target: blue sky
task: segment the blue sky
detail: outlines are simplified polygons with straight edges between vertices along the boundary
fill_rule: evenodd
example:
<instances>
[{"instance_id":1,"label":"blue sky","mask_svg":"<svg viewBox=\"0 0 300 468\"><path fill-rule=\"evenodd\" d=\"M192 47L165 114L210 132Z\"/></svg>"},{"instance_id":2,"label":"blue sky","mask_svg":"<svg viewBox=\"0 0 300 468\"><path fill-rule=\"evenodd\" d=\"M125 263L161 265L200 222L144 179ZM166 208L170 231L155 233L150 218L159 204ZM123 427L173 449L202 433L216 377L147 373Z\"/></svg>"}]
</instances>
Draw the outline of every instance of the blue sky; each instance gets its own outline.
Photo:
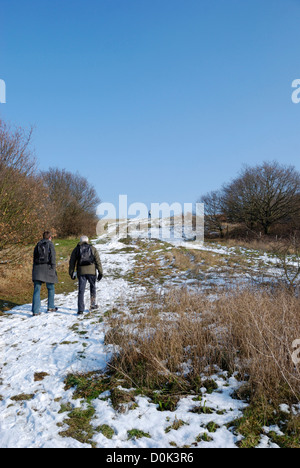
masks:
<instances>
[{"instance_id":1,"label":"blue sky","mask_svg":"<svg viewBox=\"0 0 300 468\"><path fill-rule=\"evenodd\" d=\"M300 105L292 104L292 81L300 77L300 0L108 0L1 0L0 17L0 79L6 80L7 104L0 104L0 116L10 122L24 127L35 126L34 144L40 168L58 167L81 173L94 185L102 201L116 203L120 194L127 194L129 202L195 202L200 195L216 188L235 177L244 164L252 165L271 160L294 165L300 170Z\"/></svg>"}]
</instances>

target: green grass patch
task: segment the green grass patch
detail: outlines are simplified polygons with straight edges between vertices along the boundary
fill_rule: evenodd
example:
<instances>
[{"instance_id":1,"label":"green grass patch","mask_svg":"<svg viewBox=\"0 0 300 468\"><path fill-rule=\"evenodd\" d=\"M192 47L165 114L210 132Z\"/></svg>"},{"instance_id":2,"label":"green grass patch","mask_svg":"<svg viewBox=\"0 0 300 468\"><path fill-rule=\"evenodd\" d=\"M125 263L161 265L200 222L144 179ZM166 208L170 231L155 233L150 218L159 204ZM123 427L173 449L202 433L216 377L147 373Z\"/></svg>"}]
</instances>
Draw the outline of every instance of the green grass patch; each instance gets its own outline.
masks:
<instances>
[{"instance_id":1,"label":"green grass patch","mask_svg":"<svg viewBox=\"0 0 300 468\"><path fill-rule=\"evenodd\" d=\"M75 248L79 242L81 240L78 238L56 238L52 241L55 247L57 259L57 263L60 261L65 260L69 260L70 257L72 252Z\"/></svg>"},{"instance_id":2,"label":"green grass patch","mask_svg":"<svg viewBox=\"0 0 300 468\"><path fill-rule=\"evenodd\" d=\"M69 374L64 381L65 385L65 391L73 387L74 387L74 398L77 399L83 398L89 403L96 398L105 391L109 390L111 383L110 379L106 375L100 374L97 372L91 372L86 374Z\"/></svg>"},{"instance_id":3,"label":"green grass patch","mask_svg":"<svg viewBox=\"0 0 300 468\"><path fill-rule=\"evenodd\" d=\"M73 408L71 403L67 402L69 403L65 403L61 404L61 407L58 413L61 414L67 412L71 412Z\"/></svg>"},{"instance_id":4,"label":"green grass patch","mask_svg":"<svg viewBox=\"0 0 300 468\"><path fill-rule=\"evenodd\" d=\"M115 434L115 431L108 425L104 424L104 425L99 426L96 428L96 432L99 432L103 434L107 439L112 439Z\"/></svg>"},{"instance_id":5,"label":"green grass patch","mask_svg":"<svg viewBox=\"0 0 300 468\"><path fill-rule=\"evenodd\" d=\"M272 405L262 400L252 403L244 412L242 417L227 425L234 429L235 433L242 435L243 439L239 443L240 448L256 448L260 442L262 436L266 434L264 427L276 425L284 435L279 435L273 431L267 433L267 435L272 441L282 448L300 448L300 415L295 415L291 412L290 414L284 413Z\"/></svg>"},{"instance_id":6,"label":"green grass patch","mask_svg":"<svg viewBox=\"0 0 300 468\"><path fill-rule=\"evenodd\" d=\"M92 438L95 432L94 428L92 427L91 422L95 414L95 410L90 404L87 409L77 408L68 413L68 418L63 422L68 425L68 429L65 430L59 433L61 437L70 437L75 439L82 443L90 444L93 446Z\"/></svg>"},{"instance_id":7,"label":"green grass patch","mask_svg":"<svg viewBox=\"0 0 300 468\"><path fill-rule=\"evenodd\" d=\"M132 429L127 432L128 440L135 439L140 439L144 437L149 438L151 438L150 434L137 429Z\"/></svg>"}]
</instances>

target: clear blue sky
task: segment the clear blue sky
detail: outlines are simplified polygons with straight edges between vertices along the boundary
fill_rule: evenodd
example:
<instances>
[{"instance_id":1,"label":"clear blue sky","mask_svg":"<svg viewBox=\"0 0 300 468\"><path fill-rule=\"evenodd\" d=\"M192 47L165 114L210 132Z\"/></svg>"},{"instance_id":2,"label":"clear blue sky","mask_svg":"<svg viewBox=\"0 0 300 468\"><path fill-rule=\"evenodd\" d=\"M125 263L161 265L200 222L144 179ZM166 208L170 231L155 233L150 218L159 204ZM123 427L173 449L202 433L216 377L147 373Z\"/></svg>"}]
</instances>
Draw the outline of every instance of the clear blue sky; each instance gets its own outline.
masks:
<instances>
[{"instance_id":1,"label":"clear blue sky","mask_svg":"<svg viewBox=\"0 0 300 468\"><path fill-rule=\"evenodd\" d=\"M291 103L292 81L300 77L300 0L5 0L1 0L0 17L0 78L5 80L7 88L7 104L0 104L0 116L9 122L26 127L35 125L34 144L40 168L57 167L80 172L94 185L102 201L116 203L119 194L127 194L130 202L195 202L201 194L218 188L237 174L243 165L275 160L300 167L300 105Z\"/></svg>"}]
</instances>

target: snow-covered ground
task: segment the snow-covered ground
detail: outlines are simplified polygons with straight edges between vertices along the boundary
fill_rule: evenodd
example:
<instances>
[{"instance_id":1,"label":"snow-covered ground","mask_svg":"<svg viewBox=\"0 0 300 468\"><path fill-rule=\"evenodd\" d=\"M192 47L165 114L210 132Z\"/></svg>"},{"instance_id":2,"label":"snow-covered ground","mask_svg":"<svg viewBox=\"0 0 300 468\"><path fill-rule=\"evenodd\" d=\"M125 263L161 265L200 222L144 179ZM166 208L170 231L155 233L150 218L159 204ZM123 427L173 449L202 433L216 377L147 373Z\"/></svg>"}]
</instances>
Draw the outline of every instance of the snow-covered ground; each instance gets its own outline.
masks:
<instances>
[{"instance_id":1,"label":"snow-covered ground","mask_svg":"<svg viewBox=\"0 0 300 468\"><path fill-rule=\"evenodd\" d=\"M66 414L59 414L62 403L72 402L76 408L77 402L72 400L72 391L65 391L63 382L68 373L87 372L105 368L110 356L110 349L104 345L105 325L85 316L77 317L77 291L66 295L56 295L56 304L59 308L58 313L47 313L47 301L42 301L42 315L32 318L31 305L25 305L14 309L7 315L0 317L0 369L0 447L76 447L81 445L74 439L65 439L57 435L62 429L57 426L65 419ZM134 288L121 278L114 279L110 278L110 272L117 270L122 274L128 271L133 261L131 255L114 255L106 253L125 246L116 242L112 242L108 245L100 246L101 256L106 275L98 287L98 301L100 310L105 311L115 307L119 301L144 291L138 287ZM35 375L42 372L48 374L40 381L35 381ZM89 305L88 289L86 295L86 304L87 310ZM29 400L22 398L33 396Z\"/></svg>"},{"instance_id":2,"label":"snow-covered ground","mask_svg":"<svg viewBox=\"0 0 300 468\"><path fill-rule=\"evenodd\" d=\"M56 304L60 309L55 313L46 314L46 301L42 303L42 315L32 318L31 305L25 305L14 309L0 318L0 448L7 448L55 448L91 447L91 444L82 443L72 437L63 437L59 434L68 427L66 423L67 413L61 411L62 405L68 405L78 409L84 402L74 398L74 388L66 390L64 380L68 374L105 370L113 350L104 341L108 323L102 319L106 311L117 308L120 303L146 293L145 287L126 281L126 274L134 268L135 254L124 250L124 245L115 238L108 239L105 234L96 245L100 252L105 274L104 278L98 287L99 312L77 317L77 292L56 296ZM94 431L93 444L97 447L129 448L134 447L165 448L174 446L209 447L236 447L238 439L230 429L230 422L241 416L246 404L233 398L233 393L240 384L233 376L228 379L227 374L218 372L214 377L219 389L208 395L204 387L201 403L211 410L198 413L191 411L200 404L191 395L181 399L174 412L162 411L146 397L138 396L134 408L127 408L124 413L114 410L107 392L93 401L95 415L92 424L95 429L103 424L109 426L113 432L112 438L108 438L100 432ZM261 442L261 446L272 446L266 434ZM143 435L139 438L130 436L132 430L142 431ZM228 254L228 249L216 248L219 253ZM214 432L206 429L210 422L214 426ZM199 248L212 250L209 246L192 245ZM89 307L89 295L87 290L85 304ZM174 239L174 245L184 243Z\"/></svg>"}]
</instances>

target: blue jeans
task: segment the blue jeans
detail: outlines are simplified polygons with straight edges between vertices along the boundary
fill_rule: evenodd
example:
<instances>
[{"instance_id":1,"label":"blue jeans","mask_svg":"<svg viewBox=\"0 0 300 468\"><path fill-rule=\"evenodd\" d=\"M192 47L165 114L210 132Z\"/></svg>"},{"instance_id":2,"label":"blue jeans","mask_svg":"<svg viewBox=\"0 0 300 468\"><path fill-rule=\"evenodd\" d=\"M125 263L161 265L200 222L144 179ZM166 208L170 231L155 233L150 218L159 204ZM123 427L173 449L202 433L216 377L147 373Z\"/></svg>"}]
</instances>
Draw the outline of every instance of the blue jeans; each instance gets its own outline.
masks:
<instances>
[{"instance_id":1,"label":"blue jeans","mask_svg":"<svg viewBox=\"0 0 300 468\"><path fill-rule=\"evenodd\" d=\"M33 314L38 314L40 311L41 300L40 296L41 288L43 282L39 281L34 281L34 289L32 306L32 310ZM51 283L46 283L46 284L48 291L48 309L54 309L55 307L54 303L55 291L55 285Z\"/></svg>"}]
</instances>

